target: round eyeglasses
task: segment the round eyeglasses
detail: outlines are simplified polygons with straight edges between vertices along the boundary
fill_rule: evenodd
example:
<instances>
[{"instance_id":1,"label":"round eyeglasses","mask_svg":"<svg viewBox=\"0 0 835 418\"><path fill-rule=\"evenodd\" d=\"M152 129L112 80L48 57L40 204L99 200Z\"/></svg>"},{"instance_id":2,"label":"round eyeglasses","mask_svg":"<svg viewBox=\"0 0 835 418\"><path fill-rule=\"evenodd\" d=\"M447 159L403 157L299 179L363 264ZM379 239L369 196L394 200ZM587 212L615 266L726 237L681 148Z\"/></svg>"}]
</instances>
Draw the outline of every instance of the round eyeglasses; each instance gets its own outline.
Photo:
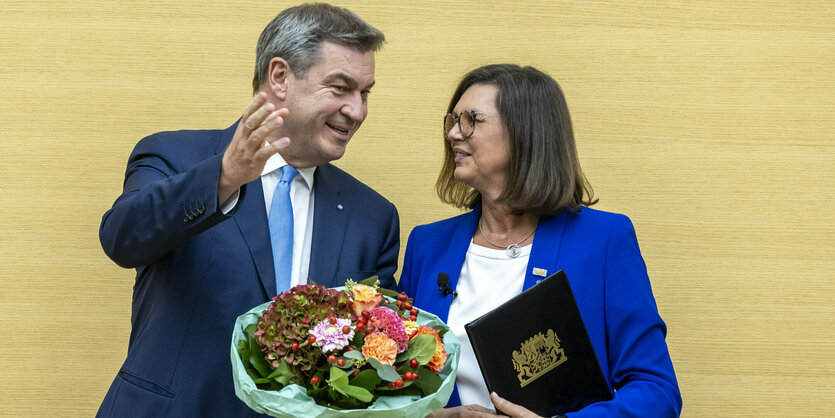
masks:
<instances>
[{"instance_id":1,"label":"round eyeglasses","mask_svg":"<svg viewBox=\"0 0 835 418\"><path fill-rule=\"evenodd\" d=\"M449 140L449 134L453 127L457 125L462 139L468 139L474 132L475 127L478 122L484 122L478 118L484 117L499 116L497 115L490 115L474 110L465 110L458 114L450 113L444 116L444 139Z\"/></svg>"}]
</instances>

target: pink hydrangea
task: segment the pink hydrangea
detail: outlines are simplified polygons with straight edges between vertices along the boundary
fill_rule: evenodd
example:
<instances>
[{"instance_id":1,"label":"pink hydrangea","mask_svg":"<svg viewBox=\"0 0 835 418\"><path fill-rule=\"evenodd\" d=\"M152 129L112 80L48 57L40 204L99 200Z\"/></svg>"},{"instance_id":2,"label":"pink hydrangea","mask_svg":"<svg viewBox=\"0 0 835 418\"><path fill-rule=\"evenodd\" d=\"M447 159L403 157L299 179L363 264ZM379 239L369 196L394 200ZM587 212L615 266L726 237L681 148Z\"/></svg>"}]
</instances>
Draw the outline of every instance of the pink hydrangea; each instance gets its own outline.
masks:
<instances>
[{"instance_id":1,"label":"pink hydrangea","mask_svg":"<svg viewBox=\"0 0 835 418\"><path fill-rule=\"evenodd\" d=\"M408 347L409 336L404 325L402 320L396 312L389 308L385 307L376 307L370 311L369 323L376 329L384 333L397 344L398 354L404 352Z\"/></svg>"},{"instance_id":2,"label":"pink hydrangea","mask_svg":"<svg viewBox=\"0 0 835 418\"><path fill-rule=\"evenodd\" d=\"M339 350L348 345L354 336L354 329L351 325L351 320L344 318L337 318L335 324L331 324L330 319L325 319L314 327L309 333L317 338L314 344L320 346L325 353L335 350ZM344 326L350 327L350 331L347 335L343 331Z\"/></svg>"}]
</instances>

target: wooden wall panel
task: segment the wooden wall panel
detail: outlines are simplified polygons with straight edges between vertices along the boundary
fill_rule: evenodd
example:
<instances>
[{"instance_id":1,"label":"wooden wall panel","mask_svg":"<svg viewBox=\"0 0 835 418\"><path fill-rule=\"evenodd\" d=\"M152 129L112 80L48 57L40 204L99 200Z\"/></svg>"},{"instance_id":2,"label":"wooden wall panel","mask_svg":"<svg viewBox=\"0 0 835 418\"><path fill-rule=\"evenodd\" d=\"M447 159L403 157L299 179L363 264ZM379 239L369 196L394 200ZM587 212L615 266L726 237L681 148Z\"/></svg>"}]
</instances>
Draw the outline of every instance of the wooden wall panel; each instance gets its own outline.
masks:
<instances>
[{"instance_id":1,"label":"wooden wall panel","mask_svg":"<svg viewBox=\"0 0 835 418\"><path fill-rule=\"evenodd\" d=\"M628 214L634 221L661 312L669 327L668 341L684 397L684 416L827 416L834 410L835 338L830 328L835 310L835 137L835 72L835 4L828 1L685 1L677 2L607 1L343 2L386 33L389 42L377 57L377 84L371 97L369 117L339 164L391 199L400 209L403 245L412 227L458 213L438 202L432 191L441 156L440 122L455 82L468 70L495 61L531 64L553 75L565 89L574 121L582 163L600 198L599 208ZM133 271L119 269L105 257L97 242L98 221L120 191L126 157L139 138L159 130L227 127L249 101L254 45L262 28L287 2L95 1L58 2L5 0L0 7L0 121L5 136L0 142L0 232L0 416L92 416L126 354Z\"/></svg>"}]
</instances>

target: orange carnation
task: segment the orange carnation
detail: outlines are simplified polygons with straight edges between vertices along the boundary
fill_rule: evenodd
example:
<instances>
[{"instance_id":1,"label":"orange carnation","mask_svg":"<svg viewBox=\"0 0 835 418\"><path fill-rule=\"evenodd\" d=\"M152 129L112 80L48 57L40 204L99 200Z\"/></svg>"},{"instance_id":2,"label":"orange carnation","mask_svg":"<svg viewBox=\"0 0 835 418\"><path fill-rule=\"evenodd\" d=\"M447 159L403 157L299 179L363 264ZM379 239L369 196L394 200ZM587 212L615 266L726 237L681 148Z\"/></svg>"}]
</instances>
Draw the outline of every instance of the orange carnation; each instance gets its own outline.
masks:
<instances>
[{"instance_id":1,"label":"orange carnation","mask_svg":"<svg viewBox=\"0 0 835 418\"><path fill-rule=\"evenodd\" d=\"M372 357L384 364L393 365L397 355L397 344L384 333L374 333L365 337L363 346L361 352L367 358Z\"/></svg>"},{"instance_id":2,"label":"orange carnation","mask_svg":"<svg viewBox=\"0 0 835 418\"><path fill-rule=\"evenodd\" d=\"M355 284L352 288L352 300L350 303L350 308L353 314L357 317L361 316L363 311L368 311L380 305L382 301L382 296L375 288L362 284Z\"/></svg>"},{"instance_id":3,"label":"orange carnation","mask_svg":"<svg viewBox=\"0 0 835 418\"><path fill-rule=\"evenodd\" d=\"M415 336L423 334L428 334L433 335L436 341L436 348L433 357L426 366L436 374L438 374L443 368L448 355L444 348L442 340L440 339L438 331L430 327L420 325L412 338Z\"/></svg>"}]
</instances>

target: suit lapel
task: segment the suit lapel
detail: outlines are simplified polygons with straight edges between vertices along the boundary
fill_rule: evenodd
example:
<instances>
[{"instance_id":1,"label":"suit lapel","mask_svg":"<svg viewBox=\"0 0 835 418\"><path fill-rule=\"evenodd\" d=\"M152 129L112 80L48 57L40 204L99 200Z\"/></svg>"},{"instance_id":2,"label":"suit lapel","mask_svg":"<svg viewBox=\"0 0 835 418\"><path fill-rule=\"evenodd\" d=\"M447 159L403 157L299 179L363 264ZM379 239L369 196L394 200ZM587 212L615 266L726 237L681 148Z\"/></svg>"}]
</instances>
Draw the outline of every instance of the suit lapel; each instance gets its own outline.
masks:
<instances>
[{"instance_id":1,"label":"suit lapel","mask_svg":"<svg viewBox=\"0 0 835 418\"><path fill-rule=\"evenodd\" d=\"M237 205L237 209L233 217L248 248L259 276L266 298L270 298L276 294L275 273L270 242L268 223L262 185L260 177L242 187ZM222 132L216 151L217 154L223 153L230 142L236 130L238 123L237 122Z\"/></svg>"},{"instance_id":2,"label":"suit lapel","mask_svg":"<svg viewBox=\"0 0 835 418\"><path fill-rule=\"evenodd\" d=\"M332 173L333 168L329 163L317 168L314 179L314 215L309 272L310 279L319 284L329 287L337 286L336 277L338 262L342 252L347 222L352 210L356 210L340 199L340 189Z\"/></svg>"},{"instance_id":3,"label":"suit lapel","mask_svg":"<svg viewBox=\"0 0 835 418\"><path fill-rule=\"evenodd\" d=\"M557 271L557 261L559 254L560 244L568 210L564 210L554 217L541 218L536 231L529 261L526 272L523 289L528 289L539 281L552 274ZM544 276L538 275L534 275L534 269L545 269Z\"/></svg>"},{"instance_id":4,"label":"suit lapel","mask_svg":"<svg viewBox=\"0 0 835 418\"><path fill-rule=\"evenodd\" d=\"M260 177L246 185L246 191L242 193L238 205L238 209L234 217L240 231L247 245L259 275L260 280L266 295L269 299L276 294L275 273L271 248L268 223L262 185Z\"/></svg>"}]
</instances>

